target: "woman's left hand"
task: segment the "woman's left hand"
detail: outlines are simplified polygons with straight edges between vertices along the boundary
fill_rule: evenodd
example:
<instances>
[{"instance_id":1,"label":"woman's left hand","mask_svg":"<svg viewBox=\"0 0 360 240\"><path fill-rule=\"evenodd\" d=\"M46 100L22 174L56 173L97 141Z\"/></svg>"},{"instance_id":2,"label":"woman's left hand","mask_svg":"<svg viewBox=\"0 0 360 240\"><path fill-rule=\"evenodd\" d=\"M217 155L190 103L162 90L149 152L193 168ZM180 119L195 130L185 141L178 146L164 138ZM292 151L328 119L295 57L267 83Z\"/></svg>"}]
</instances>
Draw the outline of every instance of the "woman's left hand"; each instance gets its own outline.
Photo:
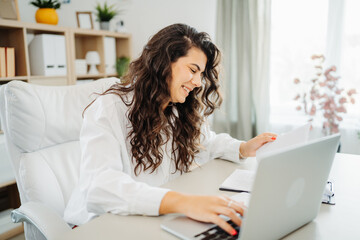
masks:
<instances>
[{"instance_id":1,"label":"woman's left hand","mask_svg":"<svg viewBox=\"0 0 360 240\"><path fill-rule=\"evenodd\" d=\"M277 135L273 133L263 133L253 138L248 141L241 144L240 147L239 152L240 150L240 156L247 157L252 157L256 156L256 151L262 146L266 143L275 141L277 137Z\"/></svg>"}]
</instances>

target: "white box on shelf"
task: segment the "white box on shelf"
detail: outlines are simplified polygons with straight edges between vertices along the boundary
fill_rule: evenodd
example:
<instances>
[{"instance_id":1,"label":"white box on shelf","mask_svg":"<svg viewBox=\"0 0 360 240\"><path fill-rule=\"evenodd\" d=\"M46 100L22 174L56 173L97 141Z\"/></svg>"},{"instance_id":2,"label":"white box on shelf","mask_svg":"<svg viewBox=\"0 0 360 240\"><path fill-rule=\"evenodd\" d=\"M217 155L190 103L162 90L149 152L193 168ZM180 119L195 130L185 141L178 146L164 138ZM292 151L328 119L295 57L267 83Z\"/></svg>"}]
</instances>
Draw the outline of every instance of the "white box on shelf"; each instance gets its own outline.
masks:
<instances>
[{"instance_id":1,"label":"white box on shelf","mask_svg":"<svg viewBox=\"0 0 360 240\"><path fill-rule=\"evenodd\" d=\"M113 37L105 37L104 44L105 62L105 73L108 74L116 74L116 45L115 38Z\"/></svg>"},{"instance_id":2,"label":"white box on shelf","mask_svg":"<svg viewBox=\"0 0 360 240\"><path fill-rule=\"evenodd\" d=\"M66 56L65 38L63 35L45 34L38 34L40 35L35 35L29 45L29 51L30 65L31 75L54 76L67 75Z\"/></svg>"},{"instance_id":3,"label":"white box on shelf","mask_svg":"<svg viewBox=\"0 0 360 240\"><path fill-rule=\"evenodd\" d=\"M75 67L76 75L86 75L87 73L87 64L85 59L76 59L75 62Z\"/></svg>"}]
</instances>

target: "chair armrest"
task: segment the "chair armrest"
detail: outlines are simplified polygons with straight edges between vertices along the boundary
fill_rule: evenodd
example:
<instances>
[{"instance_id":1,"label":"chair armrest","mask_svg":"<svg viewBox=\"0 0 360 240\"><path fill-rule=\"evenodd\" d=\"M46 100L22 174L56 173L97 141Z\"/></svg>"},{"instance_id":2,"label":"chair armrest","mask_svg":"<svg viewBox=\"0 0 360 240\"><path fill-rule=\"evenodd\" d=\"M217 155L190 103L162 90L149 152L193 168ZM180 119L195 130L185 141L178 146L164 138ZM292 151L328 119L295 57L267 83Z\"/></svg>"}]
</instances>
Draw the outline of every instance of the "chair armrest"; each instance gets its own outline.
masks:
<instances>
[{"instance_id":1,"label":"chair armrest","mask_svg":"<svg viewBox=\"0 0 360 240\"><path fill-rule=\"evenodd\" d=\"M37 202L27 202L11 212L11 217L12 221L16 223L21 222L26 222L32 224L49 240L54 239L59 236L59 235L71 230L70 226L60 217L58 213L41 203Z\"/></svg>"}]
</instances>

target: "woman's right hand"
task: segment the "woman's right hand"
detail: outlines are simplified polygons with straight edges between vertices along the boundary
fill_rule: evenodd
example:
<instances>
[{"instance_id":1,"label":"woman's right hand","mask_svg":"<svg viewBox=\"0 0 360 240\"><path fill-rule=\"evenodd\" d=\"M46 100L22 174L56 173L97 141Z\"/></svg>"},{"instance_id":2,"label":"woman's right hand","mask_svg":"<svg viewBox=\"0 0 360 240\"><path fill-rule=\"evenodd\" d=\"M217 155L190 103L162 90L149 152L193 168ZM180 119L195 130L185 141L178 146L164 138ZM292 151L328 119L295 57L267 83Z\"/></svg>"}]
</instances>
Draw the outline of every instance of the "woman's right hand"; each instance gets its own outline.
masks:
<instances>
[{"instance_id":1,"label":"woman's right hand","mask_svg":"<svg viewBox=\"0 0 360 240\"><path fill-rule=\"evenodd\" d=\"M240 226L242 222L241 218L236 214L238 213L243 216L245 207L243 203L240 203L232 200L226 196L207 196L189 195L181 194L176 192L170 191L164 197L161 203L159 214L176 213L180 213L184 214L190 218L200 221L205 222L210 222L216 224L224 230L231 235L236 235L237 233L235 229L228 223L222 218L218 215L223 215L227 216L236 224Z\"/></svg>"}]
</instances>

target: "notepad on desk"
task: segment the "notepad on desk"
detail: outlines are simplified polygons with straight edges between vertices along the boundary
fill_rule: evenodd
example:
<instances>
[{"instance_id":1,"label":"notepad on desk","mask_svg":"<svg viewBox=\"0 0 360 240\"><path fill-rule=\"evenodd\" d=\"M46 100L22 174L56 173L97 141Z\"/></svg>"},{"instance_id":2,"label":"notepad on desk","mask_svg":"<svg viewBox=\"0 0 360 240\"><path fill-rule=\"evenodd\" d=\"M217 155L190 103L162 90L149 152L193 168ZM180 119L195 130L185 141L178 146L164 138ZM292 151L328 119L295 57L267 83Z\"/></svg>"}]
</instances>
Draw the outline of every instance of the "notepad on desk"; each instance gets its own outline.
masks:
<instances>
[{"instance_id":1,"label":"notepad on desk","mask_svg":"<svg viewBox=\"0 0 360 240\"><path fill-rule=\"evenodd\" d=\"M250 192L252 187L253 182L255 177L255 172L253 171L240 169L236 169L221 185L219 189L224 191L243 192Z\"/></svg>"}]
</instances>

